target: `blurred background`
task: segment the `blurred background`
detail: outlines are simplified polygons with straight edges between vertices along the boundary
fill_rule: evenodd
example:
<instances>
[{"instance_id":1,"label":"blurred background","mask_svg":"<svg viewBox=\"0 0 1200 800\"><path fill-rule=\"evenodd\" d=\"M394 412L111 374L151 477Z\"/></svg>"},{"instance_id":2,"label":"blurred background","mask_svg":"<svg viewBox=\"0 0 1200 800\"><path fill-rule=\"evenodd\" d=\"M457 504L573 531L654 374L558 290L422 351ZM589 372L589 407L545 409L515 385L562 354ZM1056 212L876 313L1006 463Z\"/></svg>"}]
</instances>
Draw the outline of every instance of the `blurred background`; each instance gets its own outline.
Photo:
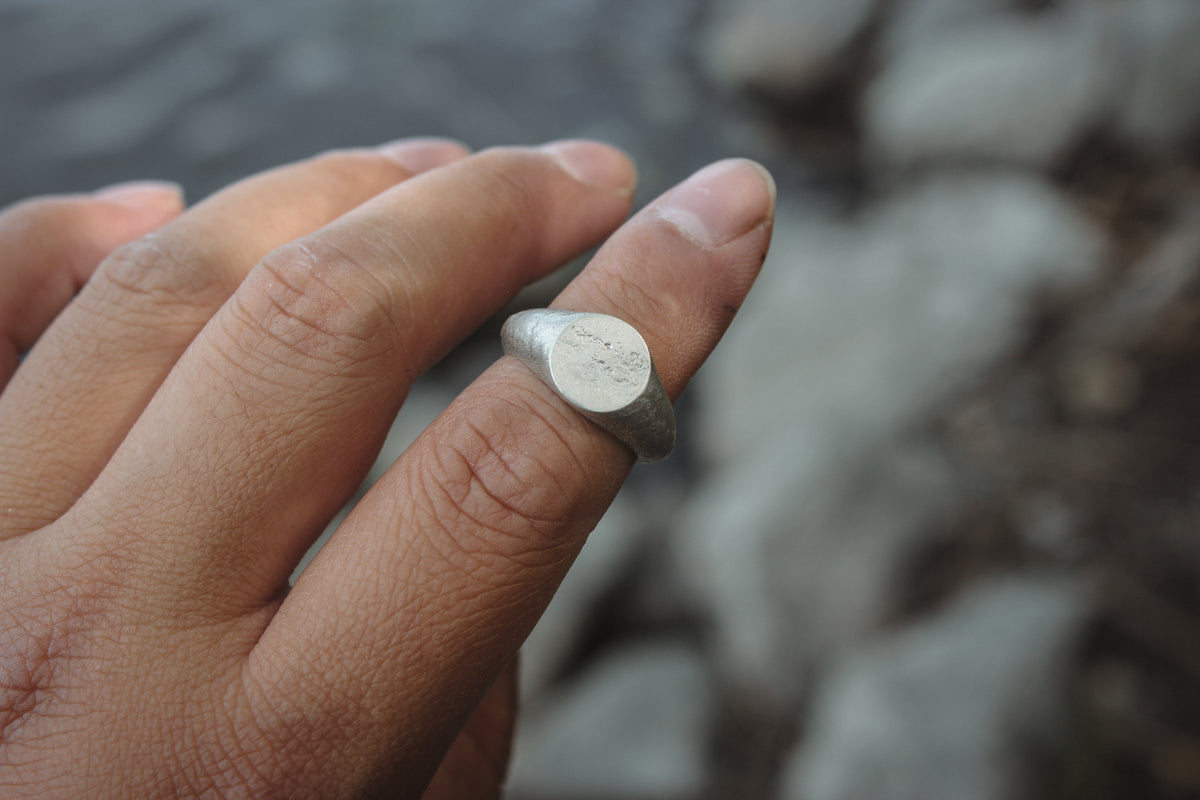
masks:
<instances>
[{"instance_id":1,"label":"blurred background","mask_svg":"<svg viewBox=\"0 0 1200 800\"><path fill-rule=\"evenodd\" d=\"M781 187L775 242L760 283L722 346L680 402L681 447L667 463L639 469L597 530L524 652L525 707L509 795L515 799L1009 800L1200 797L1200 45L1200 3L1192 0L458 0L0 0L0 201L142 177L181 180L193 201L246 173L324 149L426 134L455 136L476 147L589 135L624 146L642 169L639 205L709 161L735 154L762 160ZM452 395L499 354L496 319L418 384L380 459L388 464ZM570 271L522 294L518 305L544 305Z\"/></svg>"}]
</instances>

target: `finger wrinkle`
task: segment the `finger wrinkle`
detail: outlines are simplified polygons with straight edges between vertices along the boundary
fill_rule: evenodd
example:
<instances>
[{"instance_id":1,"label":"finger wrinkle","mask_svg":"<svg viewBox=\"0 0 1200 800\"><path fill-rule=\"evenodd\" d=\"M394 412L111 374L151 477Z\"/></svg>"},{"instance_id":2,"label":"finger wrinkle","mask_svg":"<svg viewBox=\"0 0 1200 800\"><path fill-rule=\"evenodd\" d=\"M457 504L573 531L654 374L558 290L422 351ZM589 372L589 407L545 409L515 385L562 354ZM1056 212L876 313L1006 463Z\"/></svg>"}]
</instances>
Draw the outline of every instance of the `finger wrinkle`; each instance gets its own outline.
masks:
<instances>
[{"instance_id":1,"label":"finger wrinkle","mask_svg":"<svg viewBox=\"0 0 1200 800\"><path fill-rule=\"evenodd\" d=\"M458 471L439 463L452 486L457 483L462 493L457 499L461 501L470 498L470 481L477 480L481 489L496 498L511 497L501 505L512 505L519 516L539 525L554 524L569 507L560 512L547 499L560 500L573 496L572 488L586 471L572 448L561 436L557 425L549 419L549 414L560 415L559 410L547 406L535 395L523 397L512 391L496 395L493 402L469 406L456 415L454 427L437 438L432 447L434 453L451 453L455 464L465 468ZM578 472L559 464L549 465L542 458L543 452L571 460ZM531 435L531 430L550 432L562 447L543 446L539 435ZM542 515L534 510L544 506L555 510ZM517 501L529 497L530 502L517 507ZM558 423L575 420L559 418Z\"/></svg>"},{"instance_id":2,"label":"finger wrinkle","mask_svg":"<svg viewBox=\"0 0 1200 800\"><path fill-rule=\"evenodd\" d=\"M339 388L335 379L342 362L331 356L320 357L299 352L290 344L265 335L253 339L244 335L244 329L257 326L235 300L215 325L224 334L209 346L197 350L195 357L205 366L216 384L227 388L230 395L244 400L239 416L251 404L267 397L293 395L298 385L313 388L323 383L333 384L333 388ZM285 365L280 363L278 348L286 348L303 357ZM252 387L255 391L252 396L248 391ZM241 378L250 378L248 383Z\"/></svg>"},{"instance_id":3,"label":"finger wrinkle","mask_svg":"<svg viewBox=\"0 0 1200 800\"><path fill-rule=\"evenodd\" d=\"M338 366L339 373L350 363L369 364L392 350L390 337L379 335L380 330L390 330L395 309L393 292L371 272L368 260L326 244L317 249L310 243L299 242L277 250L265 259L237 295L252 337L264 336L286 346L304 359L317 358Z\"/></svg>"},{"instance_id":4,"label":"finger wrinkle","mask_svg":"<svg viewBox=\"0 0 1200 800\"><path fill-rule=\"evenodd\" d=\"M91 290L84 299L110 303L128 309L132 298L161 314L163 307L189 306L208 310L218 298L222 301L232 290L218 270L211 269L211 254L191 241L162 229L121 246L102 262L89 284Z\"/></svg>"},{"instance_id":5,"label":"finger wrinkle","mask_svg":"<svg viewBox=\"0 0 1200 800\"><path fill-rule=\"evenodd\" d=\"M571 460L574 471L552 471L552 474L587 474L589 470L577 441L567 436L568 431L590 431L592 426L560 398L554 395L522 364L514 357L505 357L501 363L519 373L495 379L497 386L493 389L487 387L464 403L464 413L481 413L495 416L502 407L510 412L500 424L506 429L513 428L513 441L540 441L540 434L548 434L555 443L543 445L548 452L553 451ZM515 429L519 427L537 428L537 435L531 436Z\"/></svg>"},{"instance_id":6,"label":"finger wrinkle","mask_svg":"<svg viewBox=\"0 0 1200 800\"><path fill-rule=\"evenodd\" d=\"M522 528L529 528L538 534L554 527L558 521L554 516L536 514L530 509L543 505L537 496L542 492L537 482L547 480L562 485L556 476L535 456L527 459L537 466L533 470L517 468L513 463L524 458L504 453L485 432L468 421L464 424L474 432L483 445L486 460L477 455L472 458L464 458L463 465L466 469L465 482L462 486L463 495L456 498L452 496L453 483L449 483L445 488L460 510L473 522L497 535L509 537L520 543L524 537L514 537L512 531L502 526L486 523L481 512L472 513L466 507L468 499L486 498L485 507L504 520L517 520ZM507 483L507 487L495 489L490 485L494 482ZM527 477L531 471L536 476L531 480ZM496 481L497 473L505 478ZM514 492L513 485L521 487ZM520 502L526 498L530 498L527 503Z\"/></svg>"},{"instance_id":7,"label":"finger wrinkle","mask_svg":"<svg viewBox=\"0 0 1200 800\"><path fill-rule=\"evenodd\" d=\"M0 611L0 681L0 745L12 744L21 728L33 721L66 712L61 705L66 699L66 689L61 676L65 667L85 657L86 645L93 630L108 604L94 585L57 585L55 581L42 577L38 582L38 593L22 592L18 595L34 598L32 604L26 601Z\"/></svg>"},{"instance_id":8,"label":"finger wrinkle","mask_svg":"<svg viewBox=\"0 0 1200 800\"><path fill-rule=\"evenodd\" d=\"M544 568L547 564L561 560L572 542L554 535L565 519L572 519L571 508L578 501L554 472L536 456L520 454L490 442L486 432L465 422L456 432L424 454L433 462L427 467L421 458L415 466L418 491L412 502L426 511L405 530L411 529L457 573L470 576L492 576L483 582L501 589L515 571ZM463 431L469 431L464 442Z\"/></svg>"},{"instance_id":9,"label":"finger wrinkle","mask_svg":"<svg viewBox=\"0 0 1200 800\"><path fill-rule=\"evenodd\" d=\"M428 315L420 314L417 298L430 294L426 287L440 272L434 259L411 228L401 220L388 221L386 231L372 224L347 223L324 234L320 234L322 245L348 262L360 263L364 273L377 287L389 312L383 317L391 336L390 341L398 344L404 342L413 332L405 328L401 321L419 320ZM357 257L349 253L340 236L333 232L351 232L356 245L374 251L369 258ZM380 272L367 264L379 265L384 268Z\"/></svg>"}]
</instances>

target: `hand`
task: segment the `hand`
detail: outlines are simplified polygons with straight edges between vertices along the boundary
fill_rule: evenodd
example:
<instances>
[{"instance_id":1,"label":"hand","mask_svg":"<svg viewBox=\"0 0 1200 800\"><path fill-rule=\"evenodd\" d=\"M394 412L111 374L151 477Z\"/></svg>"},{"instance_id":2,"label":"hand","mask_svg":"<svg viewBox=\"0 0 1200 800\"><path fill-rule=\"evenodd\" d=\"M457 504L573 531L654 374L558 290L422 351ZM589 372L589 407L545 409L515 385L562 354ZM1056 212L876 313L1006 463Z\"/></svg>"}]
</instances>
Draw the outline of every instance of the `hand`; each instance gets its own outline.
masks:
<instances>
[{"instance_id":1,"label":"hand","mask_svg":"<svg viewBox=\"0 0 1200 800\"><path fill-rule=\"evenodd\" d=\"M334 152L245 179L185 211L170 187L133 184L93 195L34 200L0 214L0 507L0 795L6 798L314 797L492 797L503 779L512 720L514 655L632 465L632 452L567 406L515 358L503 357L467 388L373 487L290 591L287 579L304 552L364 477L413 380L525 285L613 234L554 306L618 315L642 331L672 400L711 351L751 286L769 243L774 198L769 176L748 161L728 161L706 169L626 222L636 173L625 156L597 143L569 142L538 149L504 148L469 156L457 144L413 139L376 149Z\"/></svg>"}]
</instances>

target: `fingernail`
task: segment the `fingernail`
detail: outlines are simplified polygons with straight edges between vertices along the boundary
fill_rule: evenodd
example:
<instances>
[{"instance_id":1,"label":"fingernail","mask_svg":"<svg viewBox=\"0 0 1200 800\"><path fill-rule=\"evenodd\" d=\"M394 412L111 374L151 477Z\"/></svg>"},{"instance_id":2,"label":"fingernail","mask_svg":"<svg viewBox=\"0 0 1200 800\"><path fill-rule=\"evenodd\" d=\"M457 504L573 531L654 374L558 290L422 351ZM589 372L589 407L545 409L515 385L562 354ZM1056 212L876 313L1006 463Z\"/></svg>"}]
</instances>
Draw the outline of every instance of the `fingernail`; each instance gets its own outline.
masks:
<instances>
[{"instance_id":1,"label":"fingernail","mask_svg":"<svg viewBox=\"0 0 1200 800\"><path fill-rule=\"evenodd\" d=\"M102 188L93 192L93 197L112 203L136 210L177 211L184 206L184 191L181 185L173 182L148 180L125 182Z\"/></svg>"},{"instance_id":2,"label":"fingernail","mask_svg":"<svg viewBox=\"0 0 1200 800\"><path fill-rule=\"evenodd\" d=\"M542 151L552 155L567 172L583 183L616 191L623 194L631 194L637 181L636 170L628 156L617 149L597 142L582 140L564 140L543 145Z\"/></svg>"},{"instance_id":3,"label":"fingernail","mask_svg":"<svg viewBox=\"0 0 1200 800\"><path fill-rule=\"evenodd\" d=\"M393 160L415 175L451 163L469 155L470 151L463 143L447 138L427 137L401 139L381 145L377 149L380 153Z\"/></svg>"},{"instance_id":4,"label":"fingernail","mask_svg":"<svg viewBox=\"0 0 1200 800\"><path fill-rule=\"evenodd\" d=\"M745 159L727 159L710 165L698 171L668 194L659 207L659 214L678 228L684 235L706 248L718 247L743 236L763 223L773 211L776 192L774 181L769 172L758 163Z\"/></svg>"}]
</instances>

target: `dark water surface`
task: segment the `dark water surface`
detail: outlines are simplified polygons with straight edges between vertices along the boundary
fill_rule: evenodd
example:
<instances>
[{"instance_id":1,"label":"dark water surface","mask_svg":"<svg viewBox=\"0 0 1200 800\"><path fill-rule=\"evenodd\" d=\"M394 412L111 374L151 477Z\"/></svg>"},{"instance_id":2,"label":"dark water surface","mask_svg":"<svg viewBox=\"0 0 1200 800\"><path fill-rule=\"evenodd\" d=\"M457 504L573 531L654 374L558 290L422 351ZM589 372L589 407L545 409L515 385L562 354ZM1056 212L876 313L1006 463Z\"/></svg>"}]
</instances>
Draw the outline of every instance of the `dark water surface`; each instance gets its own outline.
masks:
<instances>
[{"instance_id":1,"label":"dark water surface","mask_svg":"<svg viewBox=\"0 0 1200 800\"><path fill-rule=\"evenodd\" d=\"M601 137L629 149L642 168L642 201L708 160L735 154L771 161L774 148L743 107L719 95L695 68L695 43L706 12L702 0L536 0L531 2L324 0L244 2L240 0L0 0L0 204L34 193L91 188L132 177L181 180L193 200L251 171L334 146L375 143L406 135L440 134L460 138L475 147L577 136Z\"/></svg>"}]
</instances>

